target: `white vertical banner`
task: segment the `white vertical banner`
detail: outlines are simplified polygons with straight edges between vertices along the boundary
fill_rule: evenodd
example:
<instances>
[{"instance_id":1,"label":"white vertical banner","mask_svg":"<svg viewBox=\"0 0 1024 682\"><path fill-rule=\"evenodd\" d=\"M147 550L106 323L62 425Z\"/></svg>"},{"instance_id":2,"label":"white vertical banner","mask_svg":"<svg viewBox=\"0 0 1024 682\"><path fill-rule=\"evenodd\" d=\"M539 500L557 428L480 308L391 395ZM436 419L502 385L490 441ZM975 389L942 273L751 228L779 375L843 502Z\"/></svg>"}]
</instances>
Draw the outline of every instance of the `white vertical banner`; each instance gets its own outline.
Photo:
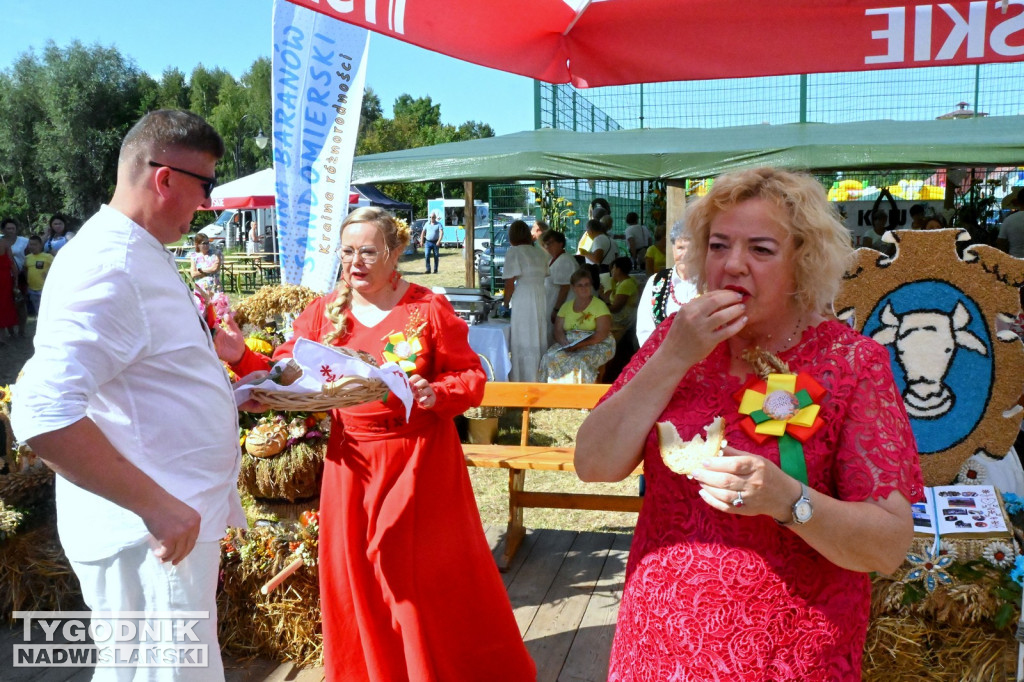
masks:
<instances>
[{"instance_id":1,"label":"white vertical banner","mask_svg":"<svg viewBox=\"0 0 1024 682\"><path fill-rule=\"evenodd\" d=\"M337 252L340 241L340 226L348 211L351 171L363 95L369 34L366 29L346 23L283 0L274 0L272 80L274 158L279 245L284 282L303 285L323 294L335 286L340 261Z\"/></svg>"}]
</instances>

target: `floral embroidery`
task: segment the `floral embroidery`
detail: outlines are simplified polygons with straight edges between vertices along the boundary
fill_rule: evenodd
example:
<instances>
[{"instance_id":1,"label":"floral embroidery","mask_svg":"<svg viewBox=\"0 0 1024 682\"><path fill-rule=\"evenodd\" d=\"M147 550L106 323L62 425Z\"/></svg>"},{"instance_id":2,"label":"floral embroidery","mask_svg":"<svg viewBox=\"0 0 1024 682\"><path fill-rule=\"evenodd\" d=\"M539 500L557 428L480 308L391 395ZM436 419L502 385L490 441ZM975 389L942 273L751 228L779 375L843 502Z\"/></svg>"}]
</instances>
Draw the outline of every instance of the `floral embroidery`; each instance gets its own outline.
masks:
<instances>
[{"instance_id":1,"label":"floral embroidery","mask_svg":"<svg viewBox=\"0 0 1024 682\"><path fill-rule=\"evenodd\" d=\"M330 365L326 364L321 366L320 371L321 376L324 378L325 382L331 382L336 381L341 377L334 373Z\"/></svg>"}]
</instances>

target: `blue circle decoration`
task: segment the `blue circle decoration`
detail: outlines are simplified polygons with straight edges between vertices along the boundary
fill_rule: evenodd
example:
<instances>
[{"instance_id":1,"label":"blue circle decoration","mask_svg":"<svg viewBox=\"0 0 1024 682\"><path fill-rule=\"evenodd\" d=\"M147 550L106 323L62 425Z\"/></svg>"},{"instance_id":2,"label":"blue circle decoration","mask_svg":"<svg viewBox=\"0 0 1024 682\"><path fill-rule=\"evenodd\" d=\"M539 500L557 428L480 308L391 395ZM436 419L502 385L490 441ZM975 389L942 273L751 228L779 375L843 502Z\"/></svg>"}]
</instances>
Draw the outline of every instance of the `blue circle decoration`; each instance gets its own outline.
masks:
<instances>
[{"instance_id":1,"label":"blue circle decoration","mask_svg":"<svg viewBox=\"0 0 1024 682\"><path fill-rule=\"evenodd\" d=\"M933 418L920 418L910 415L910 421L920 455L939 453L955 446L967 439L981 421L990 400L994 383L994 352L991 339L979 306L962 291L946 282L938 280L920 280L900 286L878 300L861 332L869 338L882 329L881 314L890 304L894 314L899 317L916 312L938 313L951 316L959 303L970 313L970 319L963 331L969 332L983 344L987 352L983 355L976 350L954 343L951 360L942 383L948 386L954 397L952 408L940 416ZM890 358L894 378L901 395L905 393L907 386L906 372L898 357L895 342L886 345Z\"/></svg>"}]
</instances>

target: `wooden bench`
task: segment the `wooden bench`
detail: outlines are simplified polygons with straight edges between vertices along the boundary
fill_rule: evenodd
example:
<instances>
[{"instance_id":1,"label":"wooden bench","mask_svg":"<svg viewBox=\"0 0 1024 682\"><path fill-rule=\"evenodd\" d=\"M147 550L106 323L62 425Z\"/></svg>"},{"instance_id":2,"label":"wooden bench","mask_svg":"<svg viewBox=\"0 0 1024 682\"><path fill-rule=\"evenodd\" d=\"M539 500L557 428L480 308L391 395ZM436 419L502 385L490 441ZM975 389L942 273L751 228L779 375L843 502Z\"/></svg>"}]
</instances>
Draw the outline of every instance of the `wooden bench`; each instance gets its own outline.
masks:
<instances>
[{"instance_id":1,"label":"wooden bench","mask_svg":"<svg viewBox=\"0 0 1024 682\"><path fill-rule=\"evenodd\" d=\"M498 563L500 570L506 571L525 535L523 523L523 508L544 508L639 512L643 501L640 496L528 491L524 489L526 470L538 470L574 472L574 447L529 446L529 421L531 408L592 409L611 386L606 384L566 384L487 382L482 407L523 408L521 440L519 445L493 445L463 444L466 465L509 469L509 517L503 556ZM642 466L633 471L634 476L642 473Z\"/></svg>"}]
</instances>

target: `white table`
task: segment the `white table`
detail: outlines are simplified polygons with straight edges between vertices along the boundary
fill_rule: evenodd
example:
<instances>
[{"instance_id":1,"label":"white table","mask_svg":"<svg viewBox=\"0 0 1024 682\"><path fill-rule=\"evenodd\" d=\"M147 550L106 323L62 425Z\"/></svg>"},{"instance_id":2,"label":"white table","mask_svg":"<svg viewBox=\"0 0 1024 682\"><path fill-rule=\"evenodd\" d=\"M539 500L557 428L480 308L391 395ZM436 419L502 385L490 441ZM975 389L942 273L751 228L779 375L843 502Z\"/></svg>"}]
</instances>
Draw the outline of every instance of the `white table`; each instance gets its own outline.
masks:
<instances>
[{"instance_id":1,"label":"white table","mask_svg":"<svg viewBox=\"0 0 1024 682\"><path fill-rule=\"evenodd\" d=\"M471 347L474 351L488 359L492 366L494 377L490 376L490 369L484 364L489 380L500 381L507 381L511 369L510 352L510 321L501 319L493 319L486 322L469 326L468 340Z\"/></svg>"}]
</instances>

